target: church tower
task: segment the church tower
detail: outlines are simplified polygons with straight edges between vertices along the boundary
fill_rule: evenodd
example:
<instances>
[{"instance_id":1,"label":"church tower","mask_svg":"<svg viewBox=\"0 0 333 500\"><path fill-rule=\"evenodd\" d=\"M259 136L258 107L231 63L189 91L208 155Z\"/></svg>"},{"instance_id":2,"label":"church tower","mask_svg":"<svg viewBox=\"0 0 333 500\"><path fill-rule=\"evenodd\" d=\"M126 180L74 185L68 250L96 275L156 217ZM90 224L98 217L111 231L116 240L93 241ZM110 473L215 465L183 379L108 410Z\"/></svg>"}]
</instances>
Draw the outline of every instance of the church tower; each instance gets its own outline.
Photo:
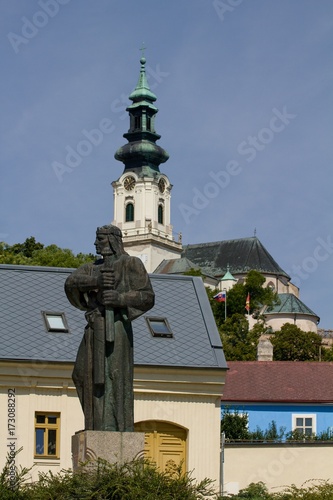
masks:
<instances>
[{"instance_id":1,"label":"church tower","mask_svg":"<svg viewBox=\"0 0 333 500\"><path fill-rule=\"evenodd\" d=\"M139 79L136 87L129 97L132 102L127 108L130 120L130 128L123 136L129 142L118 149L115 154L115 158L124 164L124 171L117 181L112 182L114 193L114 219L112 223L118 226L122 230L124 246L126 250L130 255L139 257L145 265L148 272L153 272L163 259L172 259L180 257L182 249L181 236L175 241L173 235L170 219L171 184L167 176L159 171L159 165L167 161L169 157L168 153L155 143L161 136L155 132L155 116L158 111L154 104L156 97L149 87L145 69L146 59L142 56L140 60L141 66Z\"/></svg>"}]
</instances>

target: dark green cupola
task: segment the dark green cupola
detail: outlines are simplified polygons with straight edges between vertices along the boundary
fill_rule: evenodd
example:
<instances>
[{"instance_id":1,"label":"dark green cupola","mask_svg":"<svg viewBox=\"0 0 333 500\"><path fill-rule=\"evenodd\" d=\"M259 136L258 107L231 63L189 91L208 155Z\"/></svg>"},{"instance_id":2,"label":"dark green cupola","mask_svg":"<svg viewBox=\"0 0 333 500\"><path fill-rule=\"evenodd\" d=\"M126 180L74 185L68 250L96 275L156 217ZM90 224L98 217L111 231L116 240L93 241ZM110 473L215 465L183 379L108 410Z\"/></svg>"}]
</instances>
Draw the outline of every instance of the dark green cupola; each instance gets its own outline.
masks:
<instances>
[{"instance_id":1,"label":"dark green cupola","mask_svg":"<svg viewBox=\"0 0 333 500\"><path fill-rule=\"evenodd\" d=\"M159 169L159 165L167 161L169 157L168 153L162 148L155 143L161 136L156 133L154 123L156 114L158 110L153 104L156 100L156 96L150 89L147 79L145 68L146 61L145 57L141 57L140 61L141 65L139 80L134 90L128 97L133 103L125 109L129 112L130 120L130 127L127 133L122 136L128 140L128 143L118 149L115 154L115 158L124 163L124 173L128 171L136 172L140 176L144 176L153 177L160 173Z\"/></svg>"}]
</instances>

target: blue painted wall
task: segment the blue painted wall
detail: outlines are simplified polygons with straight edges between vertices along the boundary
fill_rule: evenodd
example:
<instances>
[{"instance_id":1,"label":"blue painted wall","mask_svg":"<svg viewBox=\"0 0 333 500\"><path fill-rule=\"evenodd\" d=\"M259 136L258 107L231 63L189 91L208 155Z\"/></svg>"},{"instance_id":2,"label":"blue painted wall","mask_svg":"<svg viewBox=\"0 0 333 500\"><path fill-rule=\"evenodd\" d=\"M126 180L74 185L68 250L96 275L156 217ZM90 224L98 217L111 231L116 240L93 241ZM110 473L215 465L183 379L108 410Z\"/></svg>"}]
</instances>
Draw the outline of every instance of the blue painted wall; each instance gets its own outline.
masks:
<instances>
[{"instance_id":1,"label":"blue painted wall","mask_svg":"<svg viewBox=\"0 0 333 500\"><path fill-rule=\"evenodd\" d=\"M305 404L301 405L275 404L230 404L226 405L231 411L235 409L240 413L247 413L249 418L249 431L255 431L258 425L262 431L267 429L269 424L274 420L276 423L278 431L281 426L285 428L286 433L292 430L292 414L316 414L317 418L316 419L317 425L316 434L326 431L329 427L333 427L333 405L313 405ZM222 410L223 412L224 405L222 405Z\"/></svg>"}]
</instances>

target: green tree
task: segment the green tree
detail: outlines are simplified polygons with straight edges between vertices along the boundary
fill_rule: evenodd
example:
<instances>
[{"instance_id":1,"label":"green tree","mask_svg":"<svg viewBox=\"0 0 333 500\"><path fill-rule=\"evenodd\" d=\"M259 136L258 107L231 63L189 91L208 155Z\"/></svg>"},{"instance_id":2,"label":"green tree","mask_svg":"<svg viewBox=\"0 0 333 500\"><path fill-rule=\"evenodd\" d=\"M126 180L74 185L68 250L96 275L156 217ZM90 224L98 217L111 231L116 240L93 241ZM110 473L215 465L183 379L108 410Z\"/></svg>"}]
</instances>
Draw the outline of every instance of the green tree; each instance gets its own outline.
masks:
<instances>
[{"instance_id":1,"label":"green tree","mask_svg":"<svg viewBox=\"0 0 333 500\"><path fill-rule=\"evenodd\" d=\"M217 302L214 298L215 295L219 292L217 289L213 290L207 287L206 286L206 290L211 307L217 327L220 328L223 324L225 320L225 303L219 302Z\"/></svg>"},{"instance_id":2,"label":"green tree","mask_svg":"<svg viewBox=\"0 0 333 500\"><path fill-rule=\"evenodd\" d=\"M258 313L264 304L268 306L278 303L278 295L268 287L264 287L265 278L262 274L255 270L250 270L247 275L244 283L236 283L227 293L227 319L237 314L243 315L247 313L245 309L247 295L250 294L250 314ZM222 302L217 302L213 298L218 292L218 290L207 291L209 297L215 319L219 328L224 323L225 319L225 304Z\"/></svg>"},{"instance_id":3,"label":"green tree","mask_svg":"<svg viewBox=\"0 0 333 500\"><path fill-rule=\"evenodd\" d=\"M10 247L11 252L15 254L21 254L27 258L31 258L34 252L40 250L44 248L44 246L42 243L36 242L35 237L31 237L26 239L24 243L19 243L15 244Z\"/></svg>"},{"instance_id":4,"label":"green tree","mask_svg":"<svg viewBox=\"0 0 333 500\"><path fill-rule=\"evenodd\" d=\"M237 283L228 291L227 304L227 316L231 316L234 314L245 314L245 308L247 295L250 294L250 312L251 314L258 309L264 304L270 305L273 300L273 292L269 289L262 288L265 282L265 277L257 271L251 270L247 275L244 283Z\"/></svg>"},{"instance_id":5,"label":"green tree","mask_svg":"<svg viewBox=\"0 0 333 500\"><path fill-rule=\"evenodd\" d=\"M323 347L322 345L321 350L321 359L322 361L331 362L333 361L333 346L329 347Z\"/></svg>"},{"instance_id":6,"label":"green tree","mask_svg":"<svg viewBox=\"0 0 333 500\"><path fill-rule=\"evenodd\" d=\"M321 336L313 332L305 332L295 325L287 323L282 326L280 330L275 332L271 337L271 341L273 345L274 360L279 361L318 361L319 357L319 350L321 343Z\"/></svg>"},{"instance_id":7,"label":"green tree","mask_svg":"<svg viewBox=\"0 0 333 500\"><path fill-rule=\"evenodd\" d=\"M220 328L220 334L226 359L231 361L238 360L246 360L244 361L256 360L257 354L257 348L258 342L261 332L258 328L249 331L249 323L245 316L241 314L235 314L230 318L228 318Z\"/></svg>"},{"instance_id":8,"label":"green tree","mask_svg":"<svg viewBox=\"0 0 333 500\"><path fill-rule=\"evenodd\" d=\"M264 442L270 441L281 442L285 436L285 432L286 428L281 426L278 431L276 424L277 423L273 420L268 424L268 428L266 430L262 430L258 425L255 431L249 432L249 439L256 441L266 441Z\"/></svg>"},{"instance_id":9,"label":"green tree","mask_svg":"<svg viewBox=\"0 0 333 500\"><path fill-rule=\"evenodd\" d=\"M221 421L221 432L225 432L225 438L228 440L249 440L248 421L248 414L244 413L244 414L239 413L238 409L231 409L229 406L223 409Z\"/></svg>"},{"instance_id":10,"label":"green tree","mask_svg":"<svg viewBox=\"0 0 333 500\"><path fill-rule=\"evenodd\" d=\"M236 283L227 293L227 317L229 318L236 314L244 315L246 312L245 306L246 304L247 291L245 283ZM252 304L251 307L252 310Z\"/></svg>"},{"instance_id":11,"label":"green tree","mask_svg":"<svg viewBox=\"0 0 333 500\"><path fill-rule=\"evenodd\" d=\"M267 328L259 318L252 330L249 330L249 324L245 316L246 311L245 308L247 294L250 293L250 312L258 311L264 305L272 305L278 301L278 296L268 287L264 287L265 277L257 271L251 270L247 275L244 283L237 283L227 292L227 302L218 302L213 297L218 293L218 289L212 290L207 287L206 290L215 320L220 333L225 355L227 360L256 360L258 341L262 333L267 333ZM200 270L192 269L183 274L194 276L203 276Z\"/></svg>"},{"instance_id":12,"label":"green tree","mask_svg":"<svg viewBox=\"0 0 333 500\"><path fill-rule=\"evenodd\" d=\"M39 266L64 267L75 268L87 262L92 262L94 259L94 255L80 253L76 255L69 249L62 249L54 244L45 247L42 243L36 242L34 236L26 239L24 243L17 243L11 246L4 242L0 243L0 263L3 264L24 265Z\"/></svg>"}]
</instances>

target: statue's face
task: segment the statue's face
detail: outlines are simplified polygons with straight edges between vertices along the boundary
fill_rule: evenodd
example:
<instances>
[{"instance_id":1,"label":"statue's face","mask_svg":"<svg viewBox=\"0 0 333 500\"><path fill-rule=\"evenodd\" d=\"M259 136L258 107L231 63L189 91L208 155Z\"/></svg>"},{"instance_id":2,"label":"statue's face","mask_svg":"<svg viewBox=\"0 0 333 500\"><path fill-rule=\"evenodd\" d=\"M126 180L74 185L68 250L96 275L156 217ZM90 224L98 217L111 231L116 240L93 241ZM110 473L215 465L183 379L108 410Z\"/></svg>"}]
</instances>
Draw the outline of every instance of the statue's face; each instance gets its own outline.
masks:
<instances>
[{"instance_id":1,"label":"statue's face","mask_svg":"<svg viewBox=\"0 0 333 500\"><path fill-rule=\"evenodd\" d=\"M96 248L96 253L99 254L105 254L110 253L110 246L108 236L104 234L96 233L96 239L94 243L94 244Z\"/></svg>"}]
</instances>

